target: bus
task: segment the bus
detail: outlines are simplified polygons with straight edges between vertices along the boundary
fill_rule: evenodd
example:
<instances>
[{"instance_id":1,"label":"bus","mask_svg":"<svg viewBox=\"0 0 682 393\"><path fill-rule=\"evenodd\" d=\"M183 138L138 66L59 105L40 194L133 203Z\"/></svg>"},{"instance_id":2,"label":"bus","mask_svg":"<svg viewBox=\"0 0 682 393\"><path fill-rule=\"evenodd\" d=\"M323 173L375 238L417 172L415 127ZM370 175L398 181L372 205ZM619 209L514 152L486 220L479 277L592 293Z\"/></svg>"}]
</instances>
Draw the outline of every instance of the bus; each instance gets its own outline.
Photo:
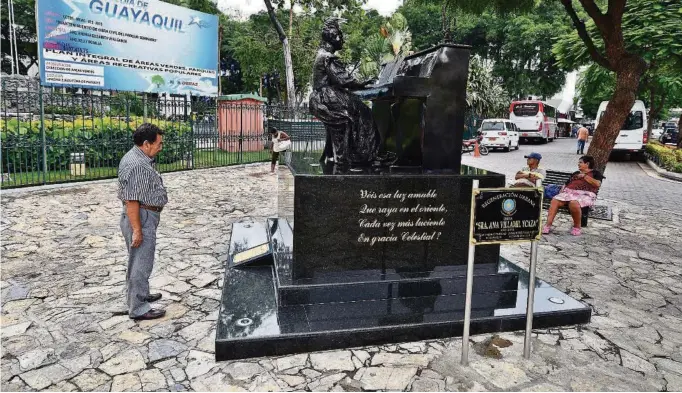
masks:
<instances>
[{"instance_id":1,"label":"bus","mask_svg":"<svg viewBox=\"0 0 682 393\"><path fill-rule=\"evenodd\" d=\"M545 102L536 100L525 100L523 101L516 101L512 102L509 109L510 113L509 119L516 124L519 129L519 138L525 142L532 140L538 140L544 143L554 140L555 132L557 128L557 109Z\"/></svg>"}]
</instances>

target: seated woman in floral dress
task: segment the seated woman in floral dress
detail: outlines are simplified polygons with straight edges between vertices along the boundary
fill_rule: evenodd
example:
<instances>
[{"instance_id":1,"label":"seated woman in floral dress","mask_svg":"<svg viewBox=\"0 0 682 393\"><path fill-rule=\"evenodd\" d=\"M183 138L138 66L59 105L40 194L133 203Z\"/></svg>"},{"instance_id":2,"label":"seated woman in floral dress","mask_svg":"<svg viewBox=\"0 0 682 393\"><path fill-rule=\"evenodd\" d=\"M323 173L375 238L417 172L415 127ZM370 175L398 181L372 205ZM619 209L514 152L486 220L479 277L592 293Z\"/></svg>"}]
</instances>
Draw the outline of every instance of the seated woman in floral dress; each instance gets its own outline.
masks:
<instances>
[{"instance_id":1,"label":"seated woman in floral dress","mask_svg":"<svg viewBox=\"0 0 682 393\"><path fill-rule=\"evenodd\" d=\"M594 158L590 156L584 156L579 159L578 166L579 170L573 173L571 177L561 191L552 199L548 213L547 223L543 226L542 233L546 234L550 233L552 225L559 208L567 204L573 220L573 227L570 233L575 236L581 236L581 222L582 208L594 205L596 198L596 194L604 177L600 172L594 169Z\"/></svg>"}]
</instances>

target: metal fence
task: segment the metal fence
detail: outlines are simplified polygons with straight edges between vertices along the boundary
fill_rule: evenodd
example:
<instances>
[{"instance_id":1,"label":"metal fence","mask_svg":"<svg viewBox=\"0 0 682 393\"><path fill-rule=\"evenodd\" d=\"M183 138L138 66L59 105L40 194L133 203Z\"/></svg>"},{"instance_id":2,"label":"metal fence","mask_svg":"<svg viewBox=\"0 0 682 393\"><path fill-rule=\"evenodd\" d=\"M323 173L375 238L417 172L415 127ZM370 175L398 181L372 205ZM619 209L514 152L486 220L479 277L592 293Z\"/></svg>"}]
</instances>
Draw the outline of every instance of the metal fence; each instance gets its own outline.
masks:
<instances>
[{"instance_id":1,"label":"metal fence","mask_svg":"<svg viewBox=\"0 0 682 393\"><path fill-rule=\"evenodd\" d=\"M0 186L6 188L79 181L116 177L118 164L123 155L133 146L132 134L136 127L145 122L154 123L165 131L163 151L157 156L157 170L167 172L267 161L270 157L267 129L271 125L292 135L293 150L322 150L324 142L324 129L322 124L312 118L305 107L297 109L266 105L255 101L229 101L212 98L188 96L167 96L155 94L108 91L88 91L40 87L38 80L3 76L0 104L1 167L2 179Z\"/></svg>"}]
</instances>

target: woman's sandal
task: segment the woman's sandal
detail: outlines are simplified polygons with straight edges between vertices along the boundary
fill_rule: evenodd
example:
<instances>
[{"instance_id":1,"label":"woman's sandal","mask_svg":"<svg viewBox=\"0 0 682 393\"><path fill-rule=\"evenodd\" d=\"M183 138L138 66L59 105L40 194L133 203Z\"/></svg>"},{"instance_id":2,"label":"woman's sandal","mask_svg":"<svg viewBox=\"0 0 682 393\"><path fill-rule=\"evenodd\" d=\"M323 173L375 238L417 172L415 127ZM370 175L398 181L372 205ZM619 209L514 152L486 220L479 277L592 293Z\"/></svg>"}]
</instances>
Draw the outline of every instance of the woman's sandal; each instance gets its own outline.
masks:
<instances>
[{"instance_id":1,"label":"woman's sandal","mask_svg":"<svg viewBox=\"0 0 682 393\"><path fill-rule=\"evenodd\" d=\"M571 230L571 235L576 236L581 236L582 232L581 233L581 228L577 227L573 227Z\"/></svg>"}]
</instances>

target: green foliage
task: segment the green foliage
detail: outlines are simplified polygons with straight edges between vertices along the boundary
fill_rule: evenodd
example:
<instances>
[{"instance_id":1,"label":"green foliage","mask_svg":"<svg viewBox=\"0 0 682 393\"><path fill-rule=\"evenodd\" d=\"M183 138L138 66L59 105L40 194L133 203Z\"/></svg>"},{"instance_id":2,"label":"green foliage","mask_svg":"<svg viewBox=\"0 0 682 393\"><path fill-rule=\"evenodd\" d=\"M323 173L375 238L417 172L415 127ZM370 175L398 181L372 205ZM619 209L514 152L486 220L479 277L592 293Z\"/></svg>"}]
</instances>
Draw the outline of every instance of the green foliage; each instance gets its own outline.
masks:
<instances>
[{"instance_id":1,"label":"green foliage","mask_svg":"<svg viewBox=\"0 0 682 393\"><path fill-rule=\"evenodd\" d=\"M493 74L493 68L489 61L484 60L477 56L473 56L470 60L468 81L467 82L467 105L470 111L484 118L497 117L502 117L506 112L510 102L510 98L499 82L499 78L496 78Z\"/></svg>"},{"instance_id":2,"label":"green foliage","mask_svg":"<svg viewBox=\"0 0 682 393\"><path fill-rule=\"evenodd\" d=\"M571 26L561 5L554 1L546 1L533 8L520 7L526 12L504 13L489 2L483 9L470 14L467 4L449 11L447 16L455 22L452 33L454 42L471 45L473 54L492 61L494 65L494 74L500 78L504 88L514 97L533 95L551 96L560 90L565 81L565 72L558 67L552 49L555 40L571 30ZM408 0L397 10L406 17L414 39L414 47L418 50L424 49L439 43L442 39L442 10L439 1Z\"/></svg>"},{"instance_id":3,"label":"green foliage","mask_svg":"<svg viewBox=\"0 0 682 393\"><path fill-rule=\"evenodd\" d=\"M149 98L145 99L141 96L132 92L122 92L113 97L110 101L110 110L107 114L111 116L144 116L144 107L147 106L147 116L154 116L158 115L158 109L155 104L154 100Z\"/></svg>"},{"instance_id":4,"label":"green foliage","mask_svg":"<svg viewBox=\"0 0 682 393\"><path fill-rule=\"evenodd\" d=\"M360 76L364 79L369 79L377 77L379 73L381 65L386 62L393 61L399 53L405 55L410 52L412 37L407 21L402 14L396 12L390 18L381 28L379 33L372 35L365 40L363 51L363 56L360 66Z\"/></svg>"},{"instance_id":5,"label":"green foliage","mask_svg":"<svg viewBox=\"0 0 682 393\"><path fill-rule=\"evenodd\" d=\"M438 43L442 40L441 18L441 7L435 3L430 3L424 4L416 0L407 0L395 11L404 15L408 23L408 27L413 33L413 45L416 51L426 49Z\"/></svg>"},{"instance_id":6,"label":"green foliage","mask_svg":"<svg viewBox=\"0 0 682 393\"><path fill-rule=\"evenodd\" d=\"M682 12L679 4L672 1L640 0L629 0L626 5L622 26L624 43L628 52L642 57L649 65L641 79L637 97L645 102L650 111L652 120L667 112L669 108L682 106ZM601 101L609 100L614 93L616 80L615 75L594 64L583 41L576 32L572 31L563 35L554 45L553 50L560 65L567 69L574 69L585 64L589 65L578 86L581 106L588 117L596 116L597 107ZM588 18L586 27L598 51L604 54L604 43L593 20ZM585 11L579 10L583 18Z\"/></svg>"},{"instance_id":7,"label":"green foliage","mask_svg":"<svg viewBox=\"0 0 682 393\"><path fill-rule=\"evenodd\" d=\"M642 57L650 64L655 63L667 62L679 64L682 59L682 14L679 3L674 1L642 0L628 0L623 16L622 29L624 43L627 51ZM561 66L567 69L576 69L580 66L590 64L592 60L584 43L575 30L563 35L554 45L553 50ZM604 54L604 43L593 20L585 17L584 11L580 10L579 16L589 20L585 23L588 32L599 52Z\"/></svg>"},{"instance_id":8,"label":"green foliage","mask_svg":"<svg viewBox=\"0 0 682 393\"><path fill-rule=\"evenodd\" d=\"M285 76L282 46L266 12L262 12L250 16L247 21L226 20L223 26L223 51L228 51L241 65L243 89L240 93L254 92L258 91L262 75L276 71ZM293 34L289 39L295 79L295 88L300 101L312 82L312 67L320 42L320 33L325 19L333 14L332 9L325 8L317 10L306 10L296 15L293 21ZM346 8L340 14L348 21L342 25L346 42L344 49L338 55L354 69L359 68L367 38L378 34L380 28L385 19L375 11L366 11L359 8ZM288 11L280 10L276 14L279 20L288 20Z\"/></svg>"},{"instance_id":9,"label":"green foliage","mask_svg":"<svg viewBox=\"0 0 682 393\"><path fill-rule=\"evenodd\" d=\"M45 120L48 168L59 168L69 163L71 153L85 153L86 162L89 167L115 167L126 152L133 146L132 134L136 126L143 123L143 118L133 117L127 122L123 119L112 117L96 119L78 119L72 122L56 120ZM2 173L39 171L42 167L42 139L39 121L21 121L14 119L2 122L1 134L3 149ZM189 125L182 123L170 123L157 120L146 120L159 126L165 131L164 140L164 149L157 158L158 163L169 163L182 160L188 152L192 151L192 139Z\"/></svg>"},{"instance_id":10,"label":"green foliage","mask_svg":"<svg viewBox=\"0 0 682 393\"><path fill-rule=\"evenodd\" d=\"M597 114L598 108L601 102L610 100L614 93L616 78L615 74L603 68L596 64L591 64L579 77L577 87L578 96L580 100L580 105L584 114L588 118L595 119Z\"/></svg>"},{"instance_id":11,"label":"green foliage","mask_svg":"<svg viewBox=\"0 0 682 393\"><path fill-rule=\"evenodd\" d=\"M14 16L16 27L16 40L18 53L20 59L26 62L19 61L19 73L25 75L30 67L38 64L38 50L36 32L35 7L35 0L13 0ZM0 48L2 55L2 72L11 73L9 30L9 16L7 5L7 1L0 2L0 10L2 41L1 39Z\"/></svg>"},{"instance_id":12,"label":"green foliage","mask_svg":"<svg viewBox=\"0 0 682 393\"><path fill-rule=\"evenodd\" d=\"M660 165L665 169L676 172L682 173L682 150L668 147L663 145L657 141L652 141L647 144L645 148L646 152L657 158Z\"/></svg>"},{"instance_id":13,"label":"green foliage","mask_svg":"<svg viewBox=\"0 0 682 393\"><path fill-rule=\"evenodd\" d=\"M533 94L543 96L548 98L560 90L565 81L565 72L557 64L552 49L555 41L564 34L571 30L562 7L556 2L544 2L527 14L517 15L510 18L495 16L493 23L497 28L495 32L497 40L494 50L495 74L502 77L505 89L514 97L522 97Z\"/></svg>"}]
</instances>

